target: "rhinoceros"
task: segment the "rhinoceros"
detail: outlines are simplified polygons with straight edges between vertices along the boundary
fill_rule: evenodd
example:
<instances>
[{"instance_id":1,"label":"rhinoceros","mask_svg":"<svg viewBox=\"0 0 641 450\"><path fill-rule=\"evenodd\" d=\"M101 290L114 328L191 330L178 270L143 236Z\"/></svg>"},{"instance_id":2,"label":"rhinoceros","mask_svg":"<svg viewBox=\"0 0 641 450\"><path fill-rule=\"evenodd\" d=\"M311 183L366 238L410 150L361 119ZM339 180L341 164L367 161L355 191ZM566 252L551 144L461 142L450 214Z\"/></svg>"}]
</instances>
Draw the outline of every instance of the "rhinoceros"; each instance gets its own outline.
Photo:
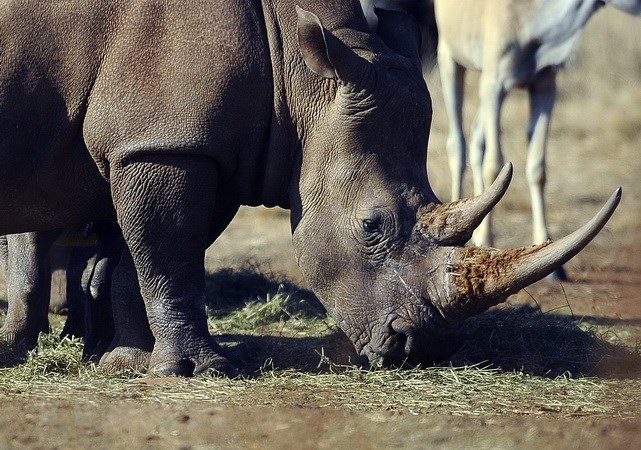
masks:
<instances>
[{"instance_id":1,"label":"rhinoceros","mask_svg":"<svg viewBox=\"0 0 641 450\"><path fill-rule=\"evenodd\" d=\"M485 194L442 205L430 187L426 169L426 151L432 111L418 56L418 29L402 14L383 14L379 23L380 38L370 32L358 0L284 0L91 0L9 0L0 9L0 193L4 210L0 220L0 234L66 227L92 221L117 218L128 248L121 265L136 268L123 287L138 283L145 307L143 314L123 312L107 362L135 363L144 359L151 372L163 375L189 375L212 371L233 375L235 369L206 329L203 254L232 219L240 205L280 206L291 209L291 226L296 256L306 280L360 354L391 363L430 363L454 351L453 337L465 318L481 312L555 269L582 249L605 224L621 198L618 189L590 223L558 242L508 251L464 247L473 231L506 191L512 170L508 164ZM155 342L145 339L147 325Z\"/></svg>"}]
</instances>

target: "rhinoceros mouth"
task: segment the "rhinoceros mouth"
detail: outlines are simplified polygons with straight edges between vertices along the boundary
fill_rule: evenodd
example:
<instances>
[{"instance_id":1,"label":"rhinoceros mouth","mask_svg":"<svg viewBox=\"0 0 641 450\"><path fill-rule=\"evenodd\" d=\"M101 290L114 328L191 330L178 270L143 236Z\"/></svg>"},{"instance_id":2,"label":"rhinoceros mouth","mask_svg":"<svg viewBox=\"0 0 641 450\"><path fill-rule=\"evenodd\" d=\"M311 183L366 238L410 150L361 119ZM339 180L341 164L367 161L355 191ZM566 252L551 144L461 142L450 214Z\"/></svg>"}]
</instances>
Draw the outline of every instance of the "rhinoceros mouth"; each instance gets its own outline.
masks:
<instances>
[{"instance_id":1,"label":"rhinoceros mouth","mask_svg":"<svg viewBox=\"0 0 641 450\"><path fill-rule=\"evenodd\" d=\"M430 365L443 360L452 355L460 346L460 340L453 337L458 336L461 328L453 325L444 320L437 312L432 312L429 316L427 322L420 325L401 318L394 318L385 325L385 333L377 339L368 343L362 347L360 354L368 357L371 362L380 361L384 367L404 367L422 365Z\"/></svg>"},{"instance_id":2,"label":"rhinoceros mouth","mask_svg":"<svg viewBox=\"0 0 641 450\"><path fill-rule=\"evenodd\" d=\"M384 364L398 366L432 365L443 361L456 352L461 347L461 328L459 324L453 324L445 320L439 313L431 315L428 321L419 325L398 320L393 323L393 329L399 335L407 336L404 353L400 359L397 355L389 354L384 356Z\"/></svg>"}]
</instances>

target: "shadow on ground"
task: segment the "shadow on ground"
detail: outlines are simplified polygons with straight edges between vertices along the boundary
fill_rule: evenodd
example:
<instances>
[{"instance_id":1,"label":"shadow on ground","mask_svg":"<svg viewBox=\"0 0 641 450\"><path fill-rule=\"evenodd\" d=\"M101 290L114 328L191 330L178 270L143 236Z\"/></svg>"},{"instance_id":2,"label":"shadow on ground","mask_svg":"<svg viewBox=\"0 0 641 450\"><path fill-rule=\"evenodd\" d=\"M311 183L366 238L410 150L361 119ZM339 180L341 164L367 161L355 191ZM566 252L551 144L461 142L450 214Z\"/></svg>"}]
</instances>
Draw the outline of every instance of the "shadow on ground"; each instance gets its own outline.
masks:
<instances>
[{"instance_id":1,"label":"shadow on ground","mask_svg":"<svg viewBox=\"0 0 641 450\"><path fill-rule=\"evenodd\" d=\"M639 325L611 319L602 319L595 317L576 319L570 316L543 312L538 308L522 306L509 308L496 308L477 317L468 320L463 329L465 337L463 347L449 360L442 363L446 366L462 366L479 365L507 371L522 371L532 375L548 377L569 376L575 377L594 376L605 378L624 378L641 376L641 354L638 348L627 347L619 342L608 342L602 327ZM367 366L367 361L355 354L354 348L343 333L334 328L320 336L312 336L304 332L297 336L261 332L250 327L245 331L216 336L216 340L228 348L230 355L245 374L250 376L259 373L264 367L316 372L328 370L327 359L337 365L354 364ZM284 327L289 316L295 316L316 319L324 317L324 309L311 291L303 289L273 274L263 274L258 267L249 266L239 270L223 270L208 276L209 309L218 319L227 317L249 302L261 303L280 293L288 297L287 315L281 318Z\"/></svg>"},{"instance_id":2,"label":"shadow on ground","mask_svg":"<svg viewBox=\"0 0 641 450\"><path fill-rule=\"evenodd\" d=\"M231 358L246 376L255 376L265 369L295 370L313 373L340 370L342 366L356 365L369 368L367 360L357 355L351 342L326 316L325 310L311 291L299 287L276 274L262 272L260 267L247 266L240 269L226 269L207 275L208 313L216 328L215 339L227 349ZM519 371L532 375L552 378L560 376L614 378L641 377L641 353L638 341L635 347L626 346L612 330L626 327L638 331L638 321L590 316L579 319L566 315L542 312L538 307L521 306L517 307L498 307L467 321L463 329L464 339L462 348L442 365L459 367L472 366L488 367L508 372ZM14 365L21 361L14 356L26 354L26 350L4 345L0 336L0 362L2 366ZM0 302L0 310L6 307L6 302Z\"/></svg>"},{"instance_id":3,"label":"shadow on ground","mask_svg":"<svg viewBox=\"0 0 641 450\"><path fill-rule=\"evenodd\" d=\"M283 294L289 296L293 303L300 304L300 309L292 313L300 313L310 317L318 317L325 316L325 310L312 291L302 288L287 280L284 276L268 271L263 267L248 263L239 269L223 269L206 275L207 307L211 314L221 314L232 311L250 302L257 301L263 301L278 294Z\"/></svg>"},{"instance_id":4,"label":"shadow on ground","mask_svg":"<svg viewBox=\"0 0 641 450\"><path fill-rule=\"evenodd\" d=\"M578 377L585 376L595 376L603 378L624 378L641 376L641 354L638 347L630 347L618 342L610 342L604 328L594 326L599 321L576 319L570 316L543 312L537 307L521 306L506 308L497 308L469 320L464 327L466 337L464 345L450 361L453 366L488 363L492 366L507 371L522 371L536 376L554 377L565 375ZM631 325L625 320L617 321L608 318L604 323L608 326L621 325Z\"/></svg>"}]
</instances>

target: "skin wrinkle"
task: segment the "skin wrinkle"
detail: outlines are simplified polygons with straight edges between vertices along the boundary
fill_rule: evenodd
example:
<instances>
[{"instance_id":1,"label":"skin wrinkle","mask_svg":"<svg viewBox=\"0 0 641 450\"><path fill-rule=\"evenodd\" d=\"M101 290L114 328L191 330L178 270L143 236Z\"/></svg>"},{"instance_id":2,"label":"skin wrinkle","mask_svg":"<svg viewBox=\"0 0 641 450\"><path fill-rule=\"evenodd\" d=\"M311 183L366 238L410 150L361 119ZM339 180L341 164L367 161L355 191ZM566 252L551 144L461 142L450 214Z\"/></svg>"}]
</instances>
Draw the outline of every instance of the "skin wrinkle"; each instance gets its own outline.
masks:
<instances>
[{"instance_id":1,"label":"skin wrinkle","mask_svg":"<svg viewBox=\"0 0 641 450\"><path fill-rule=\"evenodd\" d=\"M331 194L336 195L338 200L343 207L348 207L354 198L360 197L360 192L365 184L367 169L370 164L366 155L355 159L351 165L347 166L340 165L338 168L334 168L334 174L328 188L331 189Z\"/></svg>"},{"instance_id":2,"label":"skin wrinkle","mask_svg":"<svg viewBox=\"0 0 641 450\"><path fill-rule=\"evenodd\" d=\"M425 328L425 323L432 323L436 326L444 326L443 320L447 321L446 316L442 315L440 318L435 315L435 307L446 302L442 302L435 301L434 295L437 295L436 299L441 296L437 294L443 289L438 289L434 275L438 272L440 265L436 267L427 269L421 265L421 278L424 283L427 282L427 286L421 288L423 292L428 293L426 297L418 294L404 278L401 274L401 271L410 273L416 269L417 264L409 262L402 269L394 268L393 271L396 277L401 281L401 285L411 293L410 298L416 301L413 303L414 311L408 314L407 322L412 324L418 329ZM416 261L424 260L426 254L422 252L419 254L414 245ZM410 305L405 304L405 308Z\"/></svg>"},{"instance_id":3,"label":"skin wrinkle","mask_svg":"<svg viewBox=\"0 0 641 450\"><path fill-rule=\"evenodd\" d=\"M359 251L369 262L374 267L379 267L388 259L393 250L400 248L402 244L399 242L393 242L394 234L392 233L386 233L386 236L381 236L380 233L369 242L361 237L357 238L365 244Z\"/></svg>"},{"instance_id":4,"label":"skin wrinkle","mask_svg":"<svg viewBox=\"0 0 641 450\"><path fill-rule=\"evenodd\" d=\"M346 120L353 121L356 125L364 121L368 121L377 116L384 113L397 92L395 91L383 96L371 94L375 91L378 80L378 76L373 76L374 84L371 89L365 90L359 92L353 90L348 87L340 88L337 95L340 100L337 104L337 108L339 113L345 116Z\"/></svg>"},{"instance_id":5,"label":"skin wrinkle","mask_svg":"<svg viewBox=\"0 0 641 450\"><path fill-rule=\"evenodd\" d=\"M371 318L372 321L366 324L362 323L364 317L370 317L367 311L360 311L357 304L349 308L343 308L350 313L347 321L336 309L332 314L339 325L348 335L354 344L359 354L365 354L369 357L376 353L371 351L372 343L381 340L378 331L381 329L378 318ZM351 287L342 283L338 283L337 288L338 296L345 296L341 298L346 298L350 297ZM339 292L344 289L345 295ZM365 283L369 287L372 283Z\"/></svg>"},{"instance_id":6,"label":"skin wrinkle","mask_svg":"<svg viewBox=\"0 0 641 450\"><path fill-rule=\"evenodd\" d=\"M399 272L398 270L394 270L394 273L405 289L412 295L409 296L418 302L416 303L422 304L422 298L417 295L416 293L403 278Z\"/></svg>"},{"instance_id":7,"label":"skin wrinkle","mask_svg":"<svg viewBox=\"0 0 641 450\"><path fill-rule=\"evenodd\" d=\"M407 324L412 326L417 329L421 329L425 328L425 324L431 323L434 317L431 301L422 296L417 294L415 290L405 281L398 271L394 271L400 281L402 286L411 294L409 297L415 301L409 305L404 305L403 311L408 311L407 316L403 318ZM412 306L413 311L409 312L409 306ZM434 291L435 286L434 285L430 291ZM428 281L433 283L429 277Z\"/></svg>"},{"instance_id":8,"label":"skin wrinkle","mask_svg":"<svg viewBox=\"0 0 641 450\"><path fill-rule=\"evenodd\" d=\"M363 81L356 84L345 84L339 85L335 95L336 107L338 114L342 115L344 120L350 121L351 120L357 121L363 117L368 117L368 114L375 114L376 109L387 103L376 95L378 78L375 70L369 70L367 75L363 77ZM361 86L360 90L357 86Z\"/></svg>"},{"instance_id":9,"label":"skin wrinkle","mask_svg":"<svg viewBox=\"0 0 641 450\"><path fill-rule=\"evenodd\" d=\"M390 299L390 302L384 302L388 305L381 308L384 313L385 320L379 322L383 322L385 327L389 326L390 322L394 321L398 317L402 317L397 311L404 311L404 308L397 304L391 301L392 298L406 298L403 291L396 293L382 296L384 301ZM396 289L396 284L393 280L397 277L401 279L402 283L404 283L403 287L418 299L413 291L402 278L397 270L393 269L394 276L392 276L386 284L392 289ZM419 298L419 305L421 303Z\"/></svg>"}]
</instances>

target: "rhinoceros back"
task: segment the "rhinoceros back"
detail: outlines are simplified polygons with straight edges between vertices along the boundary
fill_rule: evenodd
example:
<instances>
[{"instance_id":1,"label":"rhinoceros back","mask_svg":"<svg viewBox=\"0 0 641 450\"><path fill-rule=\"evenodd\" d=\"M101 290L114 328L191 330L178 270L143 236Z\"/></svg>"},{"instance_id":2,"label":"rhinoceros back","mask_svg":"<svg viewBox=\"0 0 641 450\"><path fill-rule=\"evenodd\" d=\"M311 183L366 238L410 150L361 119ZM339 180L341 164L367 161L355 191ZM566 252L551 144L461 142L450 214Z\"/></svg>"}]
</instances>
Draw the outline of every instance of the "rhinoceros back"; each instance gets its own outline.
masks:
<instances>
[{"instance_id":1,"label":"rhinoceros back","mask_svg":"<svg viewBox=\"0 0 641 450\"><path fill-rule=\"evenodd\" d=\"M262 142L271 113L272 97L271 70L264 23L259 2L235 0L218 1L204 0L185 2L179 0L161 1L132 1L119 15L119 25L111 36L89 99L84 136L92 153L111 162L151 153L175 153L201 154L214 158L225 173L233 172L240 157L246 157L247 142Z\"/></svg>"},{"instance_id":2,"label":"rhinoceros back","mask_svg":"<svg viewBox=\"0 0 641 450\"><path fill-rule=\"evenodd\" d=\"M0 136L0 195L6 199L5 206L22 218L8 225L4 232L38 228L113 214L109 196L109 165L128 158L151 153L195 153L215 158L224 172L233 174L239 161L259 152L258 147L264 142L271 116L272 88L270 62L265 40L265 26L259 1L233 0L156 1L152 0L14 0L0 3ZM17 189L25 190L21 195L13 195Z\"/></svg>"}]
</instances>

